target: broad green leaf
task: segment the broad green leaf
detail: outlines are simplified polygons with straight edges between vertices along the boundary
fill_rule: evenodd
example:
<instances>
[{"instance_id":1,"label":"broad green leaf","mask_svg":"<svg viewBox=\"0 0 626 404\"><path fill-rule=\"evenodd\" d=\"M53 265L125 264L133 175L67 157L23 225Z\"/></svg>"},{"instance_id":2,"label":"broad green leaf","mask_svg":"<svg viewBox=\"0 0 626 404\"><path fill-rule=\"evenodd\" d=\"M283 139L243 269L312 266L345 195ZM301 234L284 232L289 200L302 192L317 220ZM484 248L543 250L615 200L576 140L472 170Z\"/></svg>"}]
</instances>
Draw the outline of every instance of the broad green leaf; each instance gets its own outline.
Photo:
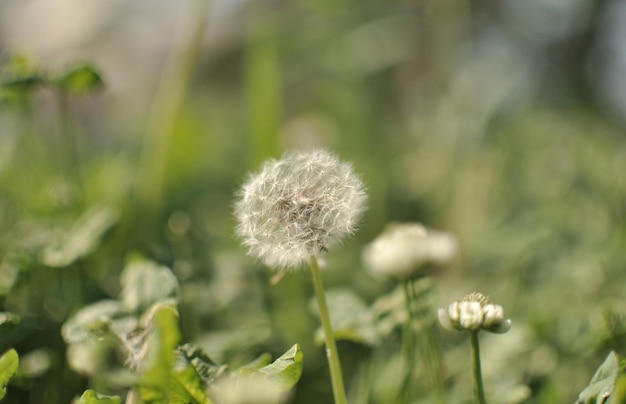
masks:
<instances>
[{"instance_id":1,"label":"broad green leaf","mask_svg":"<svg viewBox=\"0 0 626 404\"><path fill-rule=\"evenodd\" d=\"M233 377L223 377L210 386L210 393L215 402L222 404L282 404L286 402L291 392L285 389L277 379L265 377L259 373L256 373Z\"/></svg>"},{"instance_id":2,"label":"broad green leaf","mask_svg":"<svg viewBox=\"0 0 626 404\"><path fill-rule=\"evenodd\" d=\"M156 312L153 318L153 332L148 341L148 363L145 371L140 377L139 393L143 401L150 403L193 403L193 399L185 389L180 387L173 374L175 348L180 338L180 333L178 327L178 313L169 306L162 306Z\"/></svg>"},{"instance_id":3,"label":"broad green leaf","mask_svg":"<svg viewBox=\"0 0 626 404\"><path fill-rule=\"evenodd\" d=\"M299 344L294 344L287 352L270 364L259 369L258 373L277 382L280 389L286 391L292 388L297 383L301 376L303 363L303 354L300 348Z\"/></svg>"},{"instance_id":4,"label":"broad green leaf","mask_svg":"<svg viewBox=\"0 0 626 404\"><path fill-rule=\"evenodd\" d=\"M122 290L120 295L120 299L125 309L129 311L139 313L158 303L176 296L178 288L178 283L176 278L169 268L162 266L150 261L144 260L139 261L134 261L128 264L121 275Z\"/></svg>"},{"instance_id":5,"label":"broad green leaf","mask_svg":"<svg viewBox=\"0 0 626 404\"><path fill-rule=\"evenodd\" d=\"M82 341L95 334L100 335L105 332L112 319L120 316L123 312L121 304L115 300L104 300L99 302L83 307L62 326L61 333L66 343L76 343Z\"/></svg>"},{"instance_id":6,"label":"broad green leaf","mask_svg":"<svg viewBox=\"0 0 626 404\"><path fill-rule=\"evenodd\" d=\"M18 368L19 362L19 358L17 353L14 349L10 349L10 350L4 353L0 359L0 399L4 398L6 391L6 387L9 381L14 375Z\"/></svg>"},{"instance_id":7,"label":"broad green leaf","mask_svg":"<svg viewBox=\"0 0 626 404\"><path fill-rule=\"evenodd\" d=\"M174 386L172 390L179 390L184 391L188 397L193 399L196 402L202 404L207 404L211 403L205 392L205 387L201 378L192 365L188 363L181 369L175 368L173 375ZM185 397L182 393L180 397Z\"/></svg>"},{"instance_id":8,"label":"broad green leaf","mask_svg":"<svg viewBox=\"0 0 626 404\"><path fill-rule=\"evenodd\" d=\"M347 340L359 343L372 345L378 343L379 339L379 335L375 326L375 319L365 302L352 291L348 289L337 289L329 291L326 295L330 313L333 332L336 339ZM317 343L322 344L324 340L324 336L323 331L320 326L316 332L315 339ZM317 306L315 305L315 310L317 314Z\"/></svg>"},{"instance_id":9,"label":"broad green leaf","mask_svg":"<svg viewBox=\"0 0 626 404\"><path fill-rule=\"evenodd\" d=\"M210 386L211 396L219 402L230 403L253 403L274 404L285 402L293 386L297 383L301 376L303 355L299 345L295 344L284 354L271 363L261 367L268 359L266 355L262 355L254 361L238 370L237 374L221 378Z\"/></svg>"},{"instance_id":10,"label":"broad green leaf","mask_svg":"<svg viewBox=\"0 0 626 404\"><path fill-rule=\"evenodd\" d=\"M88 255L96 249L101 238L106 231L117 222L119 215L117 211L111 207L106 205L94 207L81 216L62 238L60 241L45 248L42 254L41 260L46 265L53 267L64 267L69 265L78 259Z\"/></svg>"},{"instance_id":11,"label":"broad green leaf","mask_svg":"<svg viewBox=\"0 0 626 404\"><path fill-rule=\"evenodd\" d=\"M253 373L257 371L263 367L269 365L271 362L271 355L268 353L263 353L252 361L239 368L236 372L240 375Z\"/></svg>"},{"instance_id":12,"label":"broad green leaf","mask_svg":"<svg viewBox=\"0 0 626 404\"><path fill-rule=\"evenodd\" d=\"M98 393L93 390L89 389L84 392L76 403L77 404L121 404L121 398L117 396L111 396L103 395Z\"/></svg>"},{"instance_id":13,"label":"broad green leaf","mask_svg":"<svg viewBox=\"0 0 626 404\"><path fill-rule=\"evenodd\" d=\"M100 75L93 66L86 64L75 67L52 80L59 87L69 93L86 93L90 91L99 89L104 85Z\"/></svg>"},{"instance_id":14,"label":"broad green leaf","mask_svg":"<svg viewBox=\"0 0 626 404\"><path fill-rule=\"evenodd\" d=\"M622 372L618 378L617 378L615 383L614 388L609 398L606 402L606 404L622 404L626 403L626 374Z\"/></svg>"},{"instance_id":15,"label":"broad green leaf","mask_svg":"<svg viewBox=\"0 0 626 404\"><path fill-rule=\"evenodd\" d=\"M176 351L173 376L174 376L174 382L173 391L182 390L187 393L189 400L193 399L196 403L212 404L212 402L206 394L206 387L217 378L222 375L225 370L226 366L216 365L200 348L190 344L186 344L177 348Z\"/></svg>"},{"instance_id":16,"label":"broad green leaf","mask_svg":"<svg viewBox=\"0 0 626 404\"><path fill-rule=\"evenodd\" d=\"M602 364L597 370L593 376L589 384L580 394L576 403L581 404L605 403L611 394L613 390L616 380L619 374L619 360L617 354L613 351L610 353Z\"/></svg>"},{"instance_id":17,"label":"broad green leaf","mask_svg":"<svg viewBox=\"0 0 626 404\"><path fill-rule=\"evenodd\" d=\"M177 348L177 362L188 363L192 366L203 382L206 385L212 382L221 376L226 371L227 365L219 365L212 361L200 347L187 343Z\"/></svg>"}]
</instances>

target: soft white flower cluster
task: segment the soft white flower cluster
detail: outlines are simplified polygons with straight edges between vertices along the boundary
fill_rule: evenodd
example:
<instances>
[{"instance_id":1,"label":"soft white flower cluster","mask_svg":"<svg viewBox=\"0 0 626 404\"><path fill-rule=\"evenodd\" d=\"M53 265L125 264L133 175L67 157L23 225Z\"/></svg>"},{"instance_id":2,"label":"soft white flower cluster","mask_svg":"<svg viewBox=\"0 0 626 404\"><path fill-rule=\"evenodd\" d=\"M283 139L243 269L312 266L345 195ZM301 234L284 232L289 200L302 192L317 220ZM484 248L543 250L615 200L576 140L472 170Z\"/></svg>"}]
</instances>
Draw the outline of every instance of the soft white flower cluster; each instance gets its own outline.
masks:
<instances>
[{"instance_id":1,"label":"soft white flower cluster","mask_svg":"<svg viewBox=\"0 0 626 404\"><path fill-rule=\"evenodd\" d=\"M419 274L425 264L443 265L453 259L457 250L457 242L452 236L444 232L429 229L418 223L400 223L390 225L387 230L369 244L363 251L362 257L366 268L371 275L376 278L386 278L407 279Z\"/></svg>"},{"instance_id":2,"label":"soft white flower cluster","mask_svg":"<svg viewBox=\"0 0 626 404\"><path fill-rule=\"evenodd\" d=\"M480 329L494 333L505 333L511 328L511 319L504 319L504 312L502 306L490 303L489 298L481 293L474 292L461 300L451 304L446 308L440 308L438 311L439 320L443 327L449 330L470 331L476 331Z\"/></svg>"},{"instance_id":3,"label":"soft white flower cluster","mask_svg":"<svg viewBox=\"0 0 626 404\"><path fill-rule=\"evenodd\" d=\"M260 172L253 174L243 186L235 206L235 215L238 222L236 231L248 248L248 253L260 259L268 266L278 268L297 268L313 257L339 243L342 238L354 232L365 208L366 196L363 184L349 163L342 162L324 149L310 152L293 152L285 154L280 160L271 160L265 163Z\"/></svg>"}]
</instances>

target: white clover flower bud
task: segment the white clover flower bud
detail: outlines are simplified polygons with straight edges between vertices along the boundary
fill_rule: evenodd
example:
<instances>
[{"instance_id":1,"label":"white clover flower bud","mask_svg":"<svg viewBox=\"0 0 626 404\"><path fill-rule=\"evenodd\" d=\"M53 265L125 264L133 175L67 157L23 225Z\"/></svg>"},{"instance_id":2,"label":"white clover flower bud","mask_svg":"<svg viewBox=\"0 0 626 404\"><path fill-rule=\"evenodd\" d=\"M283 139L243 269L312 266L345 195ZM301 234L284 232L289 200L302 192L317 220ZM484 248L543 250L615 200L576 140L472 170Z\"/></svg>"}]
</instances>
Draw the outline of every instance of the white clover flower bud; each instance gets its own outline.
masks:
<instances>
[{"instance_id":1,"label":"white clover flower bud","mask_svg":"<svg viewBox=\"0 0 626 404\"><path fill-rule=\"evenodd\" d=\"M502 306L490 303L489 298L481 293L474 292L460 300L450 304L447 309L441 308L438 311L439 321L444 328L450 330L464 330L475 331L480 329L495 333L505 333L511 328L511 319L504 319L504 312Z\"/></svg>"},{"instance_id":2,"label":"white clover flower bud","mask_svg":"<svg viewBox=\"0 0 626 404\"><path fill-rule=\"evenodd\" d=\"M366 268L371 275L376 278L392 278L405 279L418 275L426 263L439 265L447 263L455 256L457 249L456 240L450 235L446 233L429 229L418 223L402 223L390 225L384 232L369 244L363 251L362 257Z\"/></svg>"},{"instance_id":3,"label":"white clover flower bud","mask_svg":"<svg viewBox=\"0 0 626 404\"><path fill-rule=\"evenodd\" d=\"M313 257L337 244L346 236L353 233L364 210L367 197L361 180L354 172L351 165L340 161L332 154L323 149L311 152L294 152L285 154L282 159L266 161L259 173L251 175L242 188L235 206L235 215L238 222L236 231L248 248L248 253L260 259L270 267L295 269Z\"/></svg>"},{"instance_id":4,"label":"white clover flower bud","mask_svg":"<svg viewBox=\"0 0 626 404\"><path fill-rule=\"evenodd\" d=\"M483 320L483 313L482 308L480 303L475 301L464 301L459 304L459 323L462 328L470 330L475 330L481 327Z\"/></svg>"}]
</instances>

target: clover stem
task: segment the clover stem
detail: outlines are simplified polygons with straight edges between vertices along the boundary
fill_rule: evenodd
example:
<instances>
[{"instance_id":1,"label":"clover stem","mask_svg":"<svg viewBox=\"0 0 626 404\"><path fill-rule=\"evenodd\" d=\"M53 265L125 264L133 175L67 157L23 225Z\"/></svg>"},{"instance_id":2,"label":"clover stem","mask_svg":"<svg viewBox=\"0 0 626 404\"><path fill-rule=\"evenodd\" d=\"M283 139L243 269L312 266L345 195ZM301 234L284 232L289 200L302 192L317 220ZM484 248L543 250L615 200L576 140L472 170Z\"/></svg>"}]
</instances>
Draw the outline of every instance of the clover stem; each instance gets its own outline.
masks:
<instances>
[{"instance_id":1,"label":"clover stem","mask_svg":"<svg viewBox=\"0 0 626 404\"><path fill-rule=\"evenodd\" d=\"M310 261L310 267L322 326L324 332L326 348L326 353L329 365L333 393L336 404L347 404L340 361L336 344L332 328L327 304L318 264L317 260L314 256Z\"/></svg>"},{"instance_id":2,"label":"clover stem","mask_svg":"<svg viewBox=\"0 0 626 404\"><path fill-rule=\"evenodd\" d=\"M415 339L413 325L412 295L410 289L410 280L407 280L402 283L405 300L405 306L407 317L403 338L403 349L405 357L405 361L407 368L407 372L405 376L404 395L404 403L410 403L411 399L411 391L410 387L412 383L415 351L414 344Z\"/></svg>"},{"instance_id":3,"label":"clover stem","mask_svg":"<svg viewBox=\"0 0 626 404\"><path fill-rule=\"evenodd\" d=\"M421 355L433 394L433 400L437 403L446 403L445 395L439 350L434 332L435 330L432 324L428 324L421 327L421 334L416 335L414 326L416 315L414 311L415 303L419 297L416 293L413 280L404 280L403 287L405 298L405 306L407 313L407 321L403 338L403 342L406 361L408 365L405 387L405 402L410 402L410 386L413 380L415 353L415 341L417 340ZM428 314L421 313L421 316L428 316Z\"/></svg>"},{"instance_id":4,"label":"clover stem","mask_svg":"<svg viewBox=\"0 0 626 404\"><path fill-rule=\"evenodd\" d=\"M486 404L486 402L483 384L481 372L480 355L478 336L478 330L473 330L475 331L470 331L470 335L472 356L472 365L473 381L475 397L478 404Z\"/></svg>"}]
</instances>

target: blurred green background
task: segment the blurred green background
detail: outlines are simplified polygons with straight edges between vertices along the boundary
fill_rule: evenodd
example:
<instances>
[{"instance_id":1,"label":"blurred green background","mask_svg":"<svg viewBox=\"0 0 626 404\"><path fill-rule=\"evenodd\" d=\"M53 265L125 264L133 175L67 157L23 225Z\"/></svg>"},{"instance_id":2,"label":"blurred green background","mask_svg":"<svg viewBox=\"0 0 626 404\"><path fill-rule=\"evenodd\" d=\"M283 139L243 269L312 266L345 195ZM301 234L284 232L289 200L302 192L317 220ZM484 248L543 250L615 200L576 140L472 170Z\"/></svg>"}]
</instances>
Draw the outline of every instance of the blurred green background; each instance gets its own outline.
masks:
<instances>
[{"instance_id":1,"label":"blurred green background","mask_svg":"<svg viewBox=\"0 0 626 404\"><path fill-rule=\"evenodd\" d=\"M324 272L327 288L349 288L368 304L396 286L377 282L362 271L360 249L392 221L417 221L455 234L462 250L454 265L435 276L434 307L444 306L476 289L504 307L514 326L508 334L483 338L484 376L493 402L572 403L611 348L626 355L625 292L626 108L626 8L623 2L582 0L472 1L445 0L333 1L322 0L266 1L225 0L145 1L6 0L0 4L0 308L21 318L0 324L0 351L15 347L21 356L20 376L9 388L7 403L65 403L88 387L112 388L69 368L59 327L81 306L119 294L119 274L128 258L138 254L169 266L179 278L182 340L199 344L219 363L242 364L264 350L277 356L298 341L303 347L305 369L292 402L306 404L332 402L323 349L312 341L317 322L309 307L312 291L307 272L298 272L269 287L272 272L247 257L233 234L232 203L239 185L262 161L293 148L326 147L354 165L368 187L369 207L357 236L326 256L328 270ZM349 388L356 402L385 403L385 380L393 379L392 358L399 345L397 336L374 346L342 341L339 347ZM471 402L469 350L463 336L440 332L452 402ZM380 380L365 394L362 386L367 377Z\"/></svg>"}]
</instances>

